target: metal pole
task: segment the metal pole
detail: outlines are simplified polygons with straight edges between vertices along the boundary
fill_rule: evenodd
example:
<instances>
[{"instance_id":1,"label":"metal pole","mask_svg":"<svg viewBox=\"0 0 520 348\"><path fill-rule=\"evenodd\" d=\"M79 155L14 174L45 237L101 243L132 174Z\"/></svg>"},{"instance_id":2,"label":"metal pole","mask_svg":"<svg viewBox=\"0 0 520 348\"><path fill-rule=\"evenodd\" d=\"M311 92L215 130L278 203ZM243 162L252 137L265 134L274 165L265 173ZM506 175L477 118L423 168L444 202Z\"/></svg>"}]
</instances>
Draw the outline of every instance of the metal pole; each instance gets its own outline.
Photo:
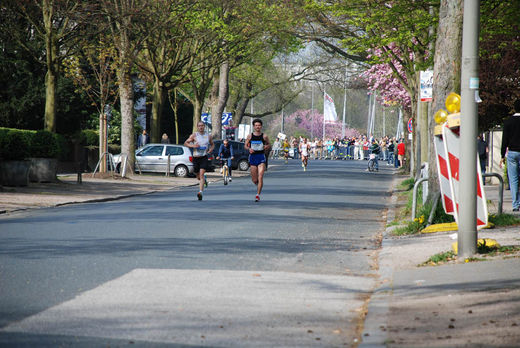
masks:
<instances>
[{"instance_id":1,"label":"metal pole","mask_svg":"<svg viewBox=\"0 0 520 348\"><path fill-rule=\"evenodd\" d=\"M368 103L368 109L367 126L367 137L370 137L371 121L371 102L372 94L369 94Z\"/></svg>"},{"instance_id":2,"label":"metal pole","mask_svg":"<svg viewBox=\"0 0 520 348\"><path fill-rule=\"evenodd\" d=\"M385 107L383 107L382 111L383 127L383 132L382 137L385 137L386 135L386 124Z\"/></svg>"},{"instance_id":3,"label":"metal pole","mask_svg":"<svg viewBox=\"0 0 520 348\"><path fill-rule=\"evenodd\" d=\"M311 139L315 138L314 137L314 122L313 118L314 112L314 84L312 84L311 95L311 114L310 112L311 118Z\"/></svg>"},{"instance_id":4,"label":"metal pole","mask_svg":"<svg viewBox=\"0 0 520 348\"><path fill-rule=\"evenodd\" d=\"M478 73L479 6L480 0L464 0L462 51L461 82L461 111L460 142L460 191L460 195L458 241L459 258L464 259L475 254L477 247L477 235L476 222L477 208L476 204L477 184L477 143L476 145L478 114L476 99L479 81Z\"/></svg>"},{"instance_id":5,"label":"metal pole","mask_svg":"<svg viewBox=\"0 0 520 348\"><path fill-rule=\"evenodd\" d=\"M314 84L312 84L311 95L311 110L314 110Z\"/></svg>"},{"instance_id":6,"label":"metal pole","mask_svg":"<svg viewBox=\"0 0 520 348\"><path fill-rule=\"evenodd\" d=\"M323 142L325 139L325 113L324 111L323 120ZM325 92L324 90L323 99L323 104L325 108Z\"/></svg>"},{"instance_id":7,"label":"metal pole","mask_svg":"<svg viewBox=\"0 0 520 348\"><path fill-rule=\"evenodd\" d=\"M342 138L346 137L345 136L345 123L346 107L346 103L347 85L347 68L345 68L345 76L344 95L343 111L342 128Z\"/></svg>"},{"instance_id":8,"label":"metal pole","mask_svg":"<svg viewBox=\"0 0 520 348\"><path fill-rule=\"evenodd\" d=\"M345 87L344 96L343 110L342 127L342 138L346 137L345 136L345 125L346 107L346 89Z\"/></svg>"},{"instance_id":9,"label":"metal pole","mask_svg":"<svg viewBox=\"0 0 520 348\"><path fill-rule=\"evenodd\" d=\"M282 106L281 119L281 132L284 133L284 110Z\"/></svg>"}]
</instances>

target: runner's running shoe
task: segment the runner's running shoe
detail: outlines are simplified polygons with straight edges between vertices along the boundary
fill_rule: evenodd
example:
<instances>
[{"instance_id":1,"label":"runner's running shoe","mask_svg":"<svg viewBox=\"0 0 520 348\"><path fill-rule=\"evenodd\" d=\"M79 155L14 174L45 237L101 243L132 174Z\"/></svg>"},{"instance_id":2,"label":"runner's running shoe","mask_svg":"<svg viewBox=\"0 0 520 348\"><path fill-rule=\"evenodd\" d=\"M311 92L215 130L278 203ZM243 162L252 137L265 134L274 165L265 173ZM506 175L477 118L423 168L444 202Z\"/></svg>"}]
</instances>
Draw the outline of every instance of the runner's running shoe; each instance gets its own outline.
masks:
<instances>
[{"instance_id":1,"label":"runner's running shoe","mask_svg":"<svg viewBox=\"0 0 520 348\"><path fill-rule=\"evenodd\" d=\"M203 196L202 197L202 192L199 191L197 195L198 200L202 200Z\"/></svg>"},{"instance_id":2,"label":"runner's running shoe","mask_svg":"<svg viewBox=\"0 0 520 348\"><path fill-rule=\"evenodd\" d=\"M260 197L261 196L257 195L255 197L255 202L259 202L260 201Z\"/></svg>"},{"instance_id":3,"label":"runner's running shoe","mask_svg":"<svg viewBox=\"0 0 520 348\"><path fill-rule=\"evenodd\" d=\"M208 185L208 182L206 178L206 176L204 173L204 185L207 189Z\"/></svg>"}]
</instances>

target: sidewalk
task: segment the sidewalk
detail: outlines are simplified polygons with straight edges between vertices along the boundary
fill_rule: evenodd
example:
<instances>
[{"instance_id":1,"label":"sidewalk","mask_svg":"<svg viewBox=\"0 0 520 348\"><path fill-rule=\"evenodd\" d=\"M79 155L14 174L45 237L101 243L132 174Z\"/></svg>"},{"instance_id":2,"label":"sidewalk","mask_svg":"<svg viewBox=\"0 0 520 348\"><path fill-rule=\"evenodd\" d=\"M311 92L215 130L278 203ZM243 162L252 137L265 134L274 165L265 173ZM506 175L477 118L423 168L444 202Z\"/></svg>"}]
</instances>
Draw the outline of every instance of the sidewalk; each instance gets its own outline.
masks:
<instances>
[{"instance_id":1,"label":"sidewalk","mask_svg":"<svg viewBox=\"0 0 520 348\"><path fill-rule=\"evenodd\" d=\"M439 266L417 267L435 254L451 250L452 243L456 241L456 232L445 232L403 237L390 236L391 227L384 232L381 250L379 254L379 286L372 296L369 303L360 347L518 347L520 340L520 253L506 257L499 256L486 261L464 263L456 262ZM493 238L501 245L520 245L520 226L513 226L506 228L485 229L478 232L478 238ZM497 208L498 186L486 185L485 189L491 213ZM511 197L509 191L504 191L503 212L511 214ZM387 220L393 221L392 211Z\"/></svg>"},{"instance_id":2,"label":"sidewalk","mask_svg":"<svg viewBox=\"0 0 520 348\"><path fill-rule=\"evenodd\" d=\"M81 185L77 181L77 174L63 175L58 175L58 181L54 183L32 183L26 187L0 187L0 217L30 209L58 206L67 204L102 201L120 199L126 197L176 189L182 187L199 185L196 178L167 177L163 174L132 175L127 178L122 178L118 175L112 176L107 174L103 176L98 173L93 178L91 173L83 173ZM206 174L210 184L222 180L221 174L217 171ZM232 173L234 177L248 176L250 172L242 172L237 170Z\"/></svg>"}]
</instances>

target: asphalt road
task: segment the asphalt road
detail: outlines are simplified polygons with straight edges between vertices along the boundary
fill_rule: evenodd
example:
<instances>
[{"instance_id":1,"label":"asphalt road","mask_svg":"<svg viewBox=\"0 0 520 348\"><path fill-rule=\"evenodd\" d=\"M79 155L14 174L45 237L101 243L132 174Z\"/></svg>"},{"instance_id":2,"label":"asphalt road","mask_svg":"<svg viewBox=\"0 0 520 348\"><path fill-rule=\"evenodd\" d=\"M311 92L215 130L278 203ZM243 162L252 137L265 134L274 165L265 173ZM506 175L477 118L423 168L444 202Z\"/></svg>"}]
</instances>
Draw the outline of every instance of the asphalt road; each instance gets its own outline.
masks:
<instances>
[{"instance_id":1,"label":"asphalt road","mask_svg":"<svg viewBox=\"0 0 520 348\"><path fill-rule=\"evenodd\" d=\"M0 345L38 346L125 346L234 346L263 347L348 346L355 345L366 300L375 286L375 255L379 246L378 235L383 231L393 171L382 162L378 173L366 173L366 161L312 161L306 173L294 159L287 166L280 162L267 173L261 202L254 203L255 187L248 178L235 179L230 185L214 184L206 189L203 201L197 201L195 187L103 203L83 204L31 211L28 215L0 220Z\"/></svg>"}]
</instances>

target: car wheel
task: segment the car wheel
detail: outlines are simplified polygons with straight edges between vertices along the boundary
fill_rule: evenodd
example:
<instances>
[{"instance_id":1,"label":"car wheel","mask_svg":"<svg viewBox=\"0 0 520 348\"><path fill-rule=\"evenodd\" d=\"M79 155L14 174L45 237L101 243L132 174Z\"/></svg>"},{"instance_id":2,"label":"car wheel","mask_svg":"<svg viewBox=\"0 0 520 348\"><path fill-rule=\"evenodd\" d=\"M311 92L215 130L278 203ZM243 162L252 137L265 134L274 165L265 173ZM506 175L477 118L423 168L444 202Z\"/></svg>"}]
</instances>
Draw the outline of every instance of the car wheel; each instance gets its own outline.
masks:
<instances>
[{"instance_id":1,"label":"car wheel","mask_svg":"<svg viewBox=\"0 0 520 348\"><path fill-rule=\"evenodd\" d=\"M178 177L187 177L189 172L188 169L185 165L179 165L175 167L174 171L174 175Z\"/></svg>"},{"instance_id":2,"label":"car wheel","mask_svg":"<svg viewBox=\"0 0 520 348\"><path fill-rule=\"evenodd\" d=\"M247 160L243 159L244 160L240 160L238 164L238 167L240 171L247 171L249 168L249 164Z\"/></svg>"}]
</instances>

